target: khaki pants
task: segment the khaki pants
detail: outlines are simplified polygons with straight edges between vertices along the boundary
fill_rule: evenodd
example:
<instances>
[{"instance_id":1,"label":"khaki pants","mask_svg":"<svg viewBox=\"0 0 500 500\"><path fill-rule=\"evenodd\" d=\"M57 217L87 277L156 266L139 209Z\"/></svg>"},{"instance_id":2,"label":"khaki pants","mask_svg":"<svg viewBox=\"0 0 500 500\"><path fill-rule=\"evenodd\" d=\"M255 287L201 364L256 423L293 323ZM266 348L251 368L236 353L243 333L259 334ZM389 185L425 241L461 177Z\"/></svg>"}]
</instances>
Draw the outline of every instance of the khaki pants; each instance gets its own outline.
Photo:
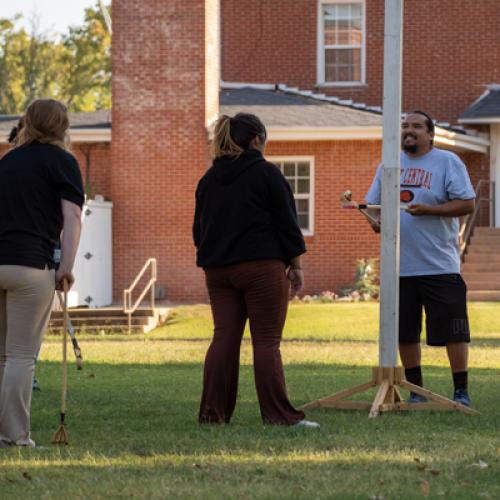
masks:
<instances>
[{"instance_id":1,"label":"khaki pants","mask_svg":"<svg viewBox=\"0 0 500 500\"><path fill-rule=\"evenodd\" d=\"M55 287L54 270L43 270L22 266L0 265L0 440L10 444L25 445L34 445L30 438L30 411L32 391L32 381L37 353L40 347L50 313Z\"/></svg>"}]
</instances>

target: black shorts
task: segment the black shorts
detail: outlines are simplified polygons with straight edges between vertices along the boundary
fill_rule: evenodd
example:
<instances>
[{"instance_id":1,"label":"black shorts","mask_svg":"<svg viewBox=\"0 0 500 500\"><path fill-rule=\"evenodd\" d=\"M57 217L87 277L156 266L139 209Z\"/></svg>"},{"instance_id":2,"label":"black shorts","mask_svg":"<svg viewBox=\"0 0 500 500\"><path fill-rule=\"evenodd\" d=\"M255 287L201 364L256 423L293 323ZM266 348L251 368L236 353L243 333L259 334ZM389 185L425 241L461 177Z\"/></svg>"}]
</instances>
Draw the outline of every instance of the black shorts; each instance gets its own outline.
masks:
<instances>
[{"instance_id":1,"label":"black shorts","mask_svg":"<svg viewBox=\"0 0 500 500\"><path fill-rule=\"evenodd\" d=\"M466 285L460 274L441 274L400 278L399 338L400 343L407 344L420 342L420 337L422 325L422 309L425 308L426 322L427 344L431 346L443 346L448 343L459 342L470 342L470 334L466 302Z\"/></svg>"}]
</instances>

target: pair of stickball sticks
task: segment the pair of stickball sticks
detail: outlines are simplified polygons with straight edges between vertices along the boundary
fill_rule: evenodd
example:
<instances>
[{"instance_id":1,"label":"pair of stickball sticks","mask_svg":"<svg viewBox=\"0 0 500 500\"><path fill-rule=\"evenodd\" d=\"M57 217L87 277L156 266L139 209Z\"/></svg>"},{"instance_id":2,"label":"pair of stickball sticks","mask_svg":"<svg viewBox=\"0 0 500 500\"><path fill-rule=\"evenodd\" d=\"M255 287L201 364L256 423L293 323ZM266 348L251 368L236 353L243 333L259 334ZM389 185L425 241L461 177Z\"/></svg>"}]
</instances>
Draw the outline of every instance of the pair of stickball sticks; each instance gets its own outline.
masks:
<instances>
[{"instance_id":1,"label":"pair of stickball sticks","mask_svg":"<svg viewBox=\"0 0 500 500\"><path fill-rule=\"evenodd\" d=\"M342 208L347 209L355 209L360 211L371 224L378 226L380 225L380 221L375 218L365 210L373 209L380 210L382 205L374 204L364 204L356 202L352 198L353 194L351 190L346 190L341 196L340 200L342 204ZM406 210L409 206L402 204L400 207L401 210Z\"/></svg>"}]
</instances>

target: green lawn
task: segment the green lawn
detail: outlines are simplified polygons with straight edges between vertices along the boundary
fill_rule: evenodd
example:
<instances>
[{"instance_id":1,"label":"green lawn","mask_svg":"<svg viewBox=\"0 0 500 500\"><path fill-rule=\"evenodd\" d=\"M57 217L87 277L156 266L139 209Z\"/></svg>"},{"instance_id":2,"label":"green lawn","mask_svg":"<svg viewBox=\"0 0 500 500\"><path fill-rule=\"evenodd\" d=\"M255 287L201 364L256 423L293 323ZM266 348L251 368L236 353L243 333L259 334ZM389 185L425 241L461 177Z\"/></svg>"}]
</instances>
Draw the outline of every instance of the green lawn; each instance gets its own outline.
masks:
<instances>
[{"instance_id":1,"label":"green lawn","mask_svg":"<svg viewBox=\"0 0 500 500\"><path fill-rule=\"evenodd\" d=\"M44 345L37 373L43 391L35 394L33 404L33 437L44 448L0 450L0 498L9 498L261 498L388 498L500 498L500 404L500 304L471 304L470 311L474 340L471 346L471 397L482 415L471 417L456 413L387 414L369 421L366 413L322 409L309 411L307 417L321 422L321 430L299 430L263 426L260 421L251 368L251 346L244 341L238 405L231 426L199 427L196 421L201 385L202 364L211 333L210 312L206 306L179 307L165 326L142 336L84 337L81 343L85 361L84 370L79 372L71 365L67 419L71 445L60 449L47 444L58 425L60 370L60 340L49 337ZM377 304L292 305L282 348L290 397L297 405L367 380L371 366L377 364ZM423 349L425 385L448 396L452 383L443 349Z\"/></svg>"}]
</instances>

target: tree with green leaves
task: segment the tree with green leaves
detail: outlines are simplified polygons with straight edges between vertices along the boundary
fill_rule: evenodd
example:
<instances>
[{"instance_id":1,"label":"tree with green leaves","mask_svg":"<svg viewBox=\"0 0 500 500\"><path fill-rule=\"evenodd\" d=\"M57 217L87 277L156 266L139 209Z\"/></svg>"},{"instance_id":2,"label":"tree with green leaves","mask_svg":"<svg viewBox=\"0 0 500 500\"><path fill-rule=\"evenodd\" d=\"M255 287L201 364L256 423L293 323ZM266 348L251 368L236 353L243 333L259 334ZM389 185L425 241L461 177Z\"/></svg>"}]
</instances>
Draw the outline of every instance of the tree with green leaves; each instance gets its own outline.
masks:
<instances>
[{"instance_id":1,"label":"tree with green leaves","mask_svg":"<svg viewBox=\"0 0 500 500\"><path fill-rule=\"evenodd\" d=\"M32 20L29 33L23 28L16 28L16 22L21 18L20 14L13 19L0 19L0 114L20 114L32 100L42 97L53 97L66 103L71 111L90 111L111 107L111 65L110 61L111 39L98 3L95 7L86 9L84 23L80 26L69 28L60 41L50 39L40 32L36 18Z\"/></svg>"},{"instance_id":2,"label":"tree with green leaves","mask_svg":"<svg viewBox=\"0 0 500 500\"><path fill-rule=\"evenodd\" d=\"M106 109L111 107L111 41L102 12L98 6L86 9L85 14L85 21L82 26L69 28L69 33L63 37L62 44L64 48L63 54L60 60L63 70L60 76L63 96L69 108L74 111L91 111L97 109Z\"/></svg>"}]
</instances>

